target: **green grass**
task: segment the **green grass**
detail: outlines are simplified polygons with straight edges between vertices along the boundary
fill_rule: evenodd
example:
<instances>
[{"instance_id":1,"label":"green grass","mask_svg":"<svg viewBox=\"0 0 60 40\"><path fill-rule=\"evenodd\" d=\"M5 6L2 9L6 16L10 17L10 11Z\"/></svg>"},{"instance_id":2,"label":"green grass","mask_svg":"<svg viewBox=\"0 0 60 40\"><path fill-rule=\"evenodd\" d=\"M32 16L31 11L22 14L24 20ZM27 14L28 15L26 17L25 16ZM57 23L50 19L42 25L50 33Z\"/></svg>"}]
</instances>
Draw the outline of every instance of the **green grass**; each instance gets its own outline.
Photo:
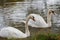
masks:
<instances>
[{"instance_id":1,"label":"green grass","mask_svg":"<svg viewBox=\"0 0 60 40\"><path fill-rule=\"evenodd\" d=\"M39 34L39 35L32 37L32 39L30 40L60 40L60 35L58 34L46 34L48 35L43 34Z\"/></svg>"},{"instance_id":2,"label":"green grass","mask_svg":"<svg viewBox=\"0 0 60 40\"><path fill-rule=\"evenodd\" d=\"M60 40L60 34L53 34L49 33L51 34L38 34L31 37L26 38L22 39L13 39L15 38L9 39L5 39L8 40Z\"/></svg>"}]
</instances>

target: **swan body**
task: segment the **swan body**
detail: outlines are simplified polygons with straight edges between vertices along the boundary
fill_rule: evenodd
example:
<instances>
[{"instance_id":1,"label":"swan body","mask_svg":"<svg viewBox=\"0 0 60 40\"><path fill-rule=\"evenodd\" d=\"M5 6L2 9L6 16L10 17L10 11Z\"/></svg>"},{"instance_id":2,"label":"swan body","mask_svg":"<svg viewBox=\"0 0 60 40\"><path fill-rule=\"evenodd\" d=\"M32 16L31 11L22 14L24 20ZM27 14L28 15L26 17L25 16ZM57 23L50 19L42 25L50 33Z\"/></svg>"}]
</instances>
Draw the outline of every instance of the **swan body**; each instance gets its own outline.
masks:
<instances>
[{"instance_id":1,"label":"swan body","mask_svg":"<svg viewBox=\"0 0 60 40\"><path fill-rule=\"evenodd\" d=\"M55 13L53 12L55 11L49 10L47 14L47 22L45 21L43 17L37 14L29 14L35 17L35 21L34 21L30 19L28 23L28 25L36 28L44 28L51 27L51 15ZM23 21L24 23L26 22L24 21Z\"/></svg>"},{"instance_id":2,"label":"swan body","mask_svg":"<svg viewBox=\"0 0 60 40\"><path fill-rule=\"evenodd\" d=\"M32 26L32 27L37 27L35 28L40 27L41 28L48 27L48 23L47 25L44 19L42 19L44 18L39 15L35 14L30 14L33 15L35 18L35 22L31 20L29 20L28 24ZM34 25L32 25L32 24L33 24Z\"/></svg>"},{"instance_id":3,"label":"swan body","mask_svg":"<svg viewBox=\"0 0 60 40\"><path fill-rule=\"evenodd\" d=\"M15 28L11 27L4 27L6 28L2 28L0 32L0 36L2 37L13 38L26 38L28 36L21 31Z\"/></svg>"},{"instance_id":4,"label":"swan body","mask_svg":"<svg viewBox=\"0 0 60 40\"><path fill-rule=\"evenodd\" d=\"M29 14L35 17L35 21L34 21L30 19L28 23L28 25L34 27L39 28L43 28L48 27L48 23L47 25L46 23L42 16L41 16L37 14ZM27 21L22 21L25 23ZM44 25L43 26L43 24L44 24Z\"/></svg>"},{"instance_id":5,"label":"swan body","mask_svg":"<svg viewBox=\"0 0 60 40\"><path fill-rule=\"evenodd\" d=\"M0 37L9 38L7 39L14 38L25 38L31 35L30 34L28 27L28 23L29 19L35 20L34 19L34 17L29 15L27 18L25 26L25 33L24 33L21 31L13 27L5 27L0 30Z\"/></svg>"}]
</instances>

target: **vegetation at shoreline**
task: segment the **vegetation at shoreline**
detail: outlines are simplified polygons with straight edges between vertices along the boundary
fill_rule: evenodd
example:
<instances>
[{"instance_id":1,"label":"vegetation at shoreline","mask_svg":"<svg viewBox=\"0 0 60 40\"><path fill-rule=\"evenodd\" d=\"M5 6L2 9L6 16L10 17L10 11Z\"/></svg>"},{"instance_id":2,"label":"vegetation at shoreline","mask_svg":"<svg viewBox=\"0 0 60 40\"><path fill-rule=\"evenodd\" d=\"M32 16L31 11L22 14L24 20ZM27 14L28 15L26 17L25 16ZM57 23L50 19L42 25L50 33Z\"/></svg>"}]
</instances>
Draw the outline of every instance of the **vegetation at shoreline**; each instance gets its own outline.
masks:
<instances>
[{"instance_id":1,"label":"vegetation at shoreline","mask_svg":"<svg viewBox=\"0 0 60 40\"><path fill-rule=\"evenodd\" d=\"M50 34L46 35L44 34L40 34L38 35L33 37L32 39L35 40L60 40L60 34Z\"/></svg>"},{"instance_id":2,"label":"vegetation at shoreline","mask_svg":"<svg viewBox=\"0 0 60 40\"><path fill-rule=\"evenodd\" d=\"M25 0L7 0L4 2L19 2L20 1L21 2Z\"/></svg>"},{"instance_id":3,"label":"vegetation at shoreline","mask_svg":"<svg viewBox=\"0 0 60 40\"><path fill-rule=\"evenodd\" d=\"M10 39L6 39L7 40L60 40L60 34L37 34L39 35L34 35L34 36L22 39L13 39L15 38ZM5 40L5 39L4 39L4 40Z\"/></svg>"},{"instance_id":4,"label":"vegetation at shoreline","mask_svg":"<svg viewBox=\"0 0 60 40\"><path fill-rule=\"evenodd\" d=\"M5 3L10 2L23 2L25 0L0 0L0 6L4 6Z\"/></svg>"}]
</instances>

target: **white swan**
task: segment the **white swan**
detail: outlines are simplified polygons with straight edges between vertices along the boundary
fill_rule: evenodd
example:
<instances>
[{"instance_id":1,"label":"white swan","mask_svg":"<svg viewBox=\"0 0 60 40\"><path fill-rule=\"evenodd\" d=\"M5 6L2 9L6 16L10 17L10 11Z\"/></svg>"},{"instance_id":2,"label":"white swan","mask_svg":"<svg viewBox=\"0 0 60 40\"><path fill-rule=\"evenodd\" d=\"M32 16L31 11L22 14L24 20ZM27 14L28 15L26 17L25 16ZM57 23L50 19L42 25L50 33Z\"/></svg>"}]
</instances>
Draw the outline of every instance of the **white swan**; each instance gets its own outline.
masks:
<instances>
[{"instance_id":1,"label":"white swan","mask_svg":"<svg viewBox=\"0 0 60 40\"><path fill-rule=\"evenodd\" d=\"M53 10L49 10L47 14L47 24L45 21L42 16L41 16L37 14L29 14L35 17L35 21L29 20L28 25L33 27L40 28L44 28L51 27L51 18L52 14L55 14ZM26 22L24 21L23 21L24 23Z\"/></svg>"},{"instance_id":2,"label":"white swan","mask_svg":"<svg viewBox=\"0 0 60 40\"><path fill-rule=\"evenodd\" d=\"M25 38L31 35L30 34L28 27L28 23L29 19L32 19L34 22L34 17L30 15L27 17L27 18L25 26L25 33L24 33L21 31L15 28L11 27L5 27L0 30L0 37L4 37L9 39L12 38Z\"/></svg>"}]
</instances>

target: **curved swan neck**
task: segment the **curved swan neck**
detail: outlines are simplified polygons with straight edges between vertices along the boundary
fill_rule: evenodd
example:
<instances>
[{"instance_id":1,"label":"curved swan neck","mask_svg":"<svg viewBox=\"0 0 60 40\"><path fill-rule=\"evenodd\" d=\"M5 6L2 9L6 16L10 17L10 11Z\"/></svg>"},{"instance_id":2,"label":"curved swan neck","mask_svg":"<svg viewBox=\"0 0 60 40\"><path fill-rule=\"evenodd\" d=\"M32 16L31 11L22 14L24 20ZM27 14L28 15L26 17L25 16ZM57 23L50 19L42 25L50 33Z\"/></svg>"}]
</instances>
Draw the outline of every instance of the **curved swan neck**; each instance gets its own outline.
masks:
<instances>
[{"instance_id":1,"label":"curved swan neck","mask_svg":"<svg viewBox=\"0 0 60 40\"><path fill-rule=\"evenodd\" d=\"M49 13L49 12L48 10L47 17L47 23L50 28L51 24L51 15L53 14Z\"/></svg>"},{"instance_id":2,"label":"curved swan neck","mask_svg":"<svg viewBox=\"0 0 60 40\"><path fill-rule=\"evenodd\" d=\"M30 18L28 16L26 21L25 28L25 34L28 36L30 36L30 33L28 27L28 22Z\"/></svg>"}]
</instances>

